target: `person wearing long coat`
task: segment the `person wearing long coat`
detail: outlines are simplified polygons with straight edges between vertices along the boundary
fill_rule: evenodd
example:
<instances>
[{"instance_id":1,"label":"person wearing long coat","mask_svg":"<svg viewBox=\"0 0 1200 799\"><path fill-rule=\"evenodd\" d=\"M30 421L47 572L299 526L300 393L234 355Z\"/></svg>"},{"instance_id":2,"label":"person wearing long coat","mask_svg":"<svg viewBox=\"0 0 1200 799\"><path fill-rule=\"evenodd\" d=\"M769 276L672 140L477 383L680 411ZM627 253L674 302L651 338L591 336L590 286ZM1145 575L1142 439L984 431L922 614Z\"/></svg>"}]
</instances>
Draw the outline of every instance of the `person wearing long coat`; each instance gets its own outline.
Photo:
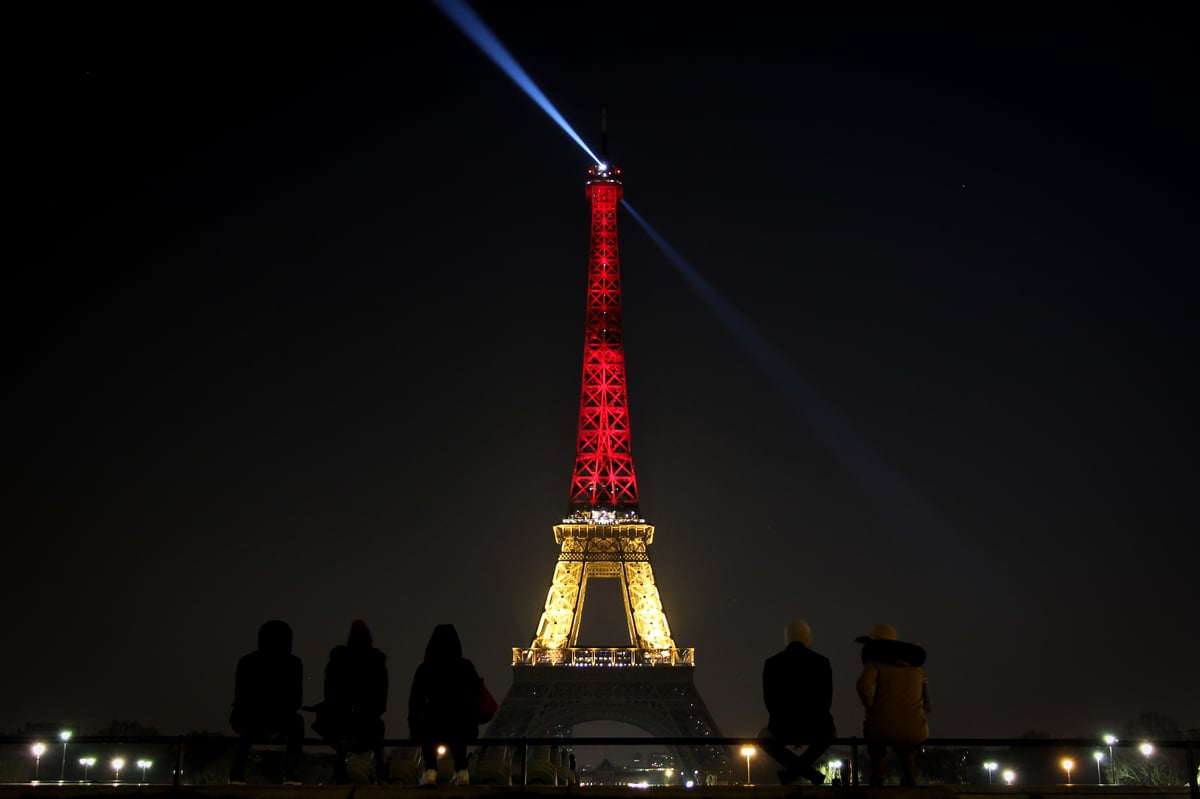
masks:
<instances>
[{"instance_id":1,"label":"person wearing long coat","mask_svg":"<svg viewBox=\"0 0 1200 799\"><path fill-rule=\"evenodd\" d=\"M788 785L803 777L816 784L823 784L825 777L813 764L828 749L835 732L831 709L833 693L831 664L827 658L811 649L812 633L807 621L797 620L785 625L785 648L765 660L762 675L763 698L769 717L766 731L769 735L762 748L784 768L778 774L781 784ZM794 753L788 746L808 745L802 754Z\"/></svg>"},{"instance_id":2,"label":"person wearing long coat","mask_svg":"<svg viewBox=\"0 0 1200 799\"><path fill-rule=\"evenodd\" d=\"M421 747L426 770L420 780L421 785L435 784L437 779L437 746L444 743L454 762L455 773L453 781L457 785L469 784L467 746L478 739L480 677L472 661L463 657L461 642L453 624L440 624L435 627L427 644L424 659L414 674L409 698L408 721L411 736Z\"/></svg>"},{"instance_id":3,"label":"person wearing long coat","mask_svg":"<svg viewBox=\"0 0 1200 799\"><path fill-rule=\"evenodd\" d=\"M865 710L864 733L871 762L870 785L882 785L886 767L886 755L889 745L895 752L902 768L901 785L910 786L917 784L916 750L930 736L926 713L931 709L926 677L923 667L926 660L926 650L915 644L898 640L895 628L885 624L876 624L868 635L854 639L863 645L861 655L863 669L856 683L857 694Z\"/></svg>"}]
</instances>

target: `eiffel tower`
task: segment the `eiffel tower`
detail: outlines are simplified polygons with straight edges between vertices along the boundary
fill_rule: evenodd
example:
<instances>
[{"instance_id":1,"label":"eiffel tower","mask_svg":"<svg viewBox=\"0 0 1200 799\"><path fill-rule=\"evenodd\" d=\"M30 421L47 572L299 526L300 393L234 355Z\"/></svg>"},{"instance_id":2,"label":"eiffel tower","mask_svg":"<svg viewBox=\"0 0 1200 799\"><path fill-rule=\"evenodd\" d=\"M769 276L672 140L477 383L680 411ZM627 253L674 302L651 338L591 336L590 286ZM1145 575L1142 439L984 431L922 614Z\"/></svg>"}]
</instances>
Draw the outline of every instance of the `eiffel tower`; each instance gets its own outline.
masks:
<instances>
[{"instance_id":1,"label":"eiffel tower","mask_svg":"<svg viewBox=\"0 0 1200 799\"><path fill-rule=\"evenodd\" d=\"M575 725L592 721L616 721L633 725L654 736L666 738L722 737L694 684L695 650L675 646L647 553L656 529L640 516L634 465L631 454L624 354L617 226L617 211L623 192L619 168L601 164L591 167L585 189L592 208L582 388L575 460L567 516L552 529L561 548L543 612L530 647L512 649L513 682L485 736L489 738L527 738L570 737ZM577 647L587 588L591 579L619 579L629 638L627 646ZM664 746L675 751L676 767L704 777L722 771L730 754L723 745Z\"/></svg>"}]
</instances>

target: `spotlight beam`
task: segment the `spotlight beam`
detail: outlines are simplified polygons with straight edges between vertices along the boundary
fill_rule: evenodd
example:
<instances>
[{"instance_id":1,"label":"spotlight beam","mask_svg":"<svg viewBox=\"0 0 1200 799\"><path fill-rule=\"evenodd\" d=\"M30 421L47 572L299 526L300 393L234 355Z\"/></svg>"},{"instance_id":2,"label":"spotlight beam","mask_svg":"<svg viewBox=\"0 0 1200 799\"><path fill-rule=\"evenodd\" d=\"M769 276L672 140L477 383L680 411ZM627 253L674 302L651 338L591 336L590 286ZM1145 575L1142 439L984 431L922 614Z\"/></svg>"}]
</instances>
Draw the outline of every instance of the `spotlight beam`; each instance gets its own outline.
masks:
<instances>
[{"instance_id":1,"label":"spotlight beam","mask_svg":"<svg viewBox=\"0 0 1200 799\"><path fill-rule=\"evenodd\" d=\"M482 20L464 0L433 0L434 5L482 51L557 124L571 137L596 164L603 163L563 117Z\"/></svg>"},{"instance_id":2,"label":"spotlight beam","mask_svg":"<svg viewBox=\"0 0 1200 799\"><path fill-rule=\"evenodd\" d=\"M857 479L871 499L907 533L917 532L926 536L951 533L951 527L939 511L922 497L902 474L888 463L846 416L821 395L794 366L785 352L766 338L706 280L623 198L621 203L714 314L732 334L748 355L804 419L837 461Z\"/></svg>"}]
</instances>

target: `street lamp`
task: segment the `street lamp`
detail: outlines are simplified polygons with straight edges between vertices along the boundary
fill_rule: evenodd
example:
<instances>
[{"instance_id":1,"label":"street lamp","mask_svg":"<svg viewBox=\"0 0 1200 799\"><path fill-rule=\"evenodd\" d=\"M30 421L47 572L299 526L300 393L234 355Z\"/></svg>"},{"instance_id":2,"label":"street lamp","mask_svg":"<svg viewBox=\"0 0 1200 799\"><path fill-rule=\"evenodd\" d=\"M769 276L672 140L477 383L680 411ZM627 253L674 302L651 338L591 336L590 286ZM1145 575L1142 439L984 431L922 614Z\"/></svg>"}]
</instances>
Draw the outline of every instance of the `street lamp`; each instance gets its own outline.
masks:
<instances>
[{"instance_id":1,"label":"street lamp","mask_svg":"<svg viewBox=\"0 0 1200 799\"><path fill-rule=\"evenodd\" d=\"M119 777L121 769L125 766L125 762L123 758L114 758L111 762L111 766L115 772L114 783L119 782Z\"/></svg>"},{"instance_id":2,"label":"street lamp","mask_svg":"<svg viewBox=\"0 0 1200 799\"><path fill-rule=\"evenodd\" d=\"M1146 777L1145 784L1149 784L1151 782L1150 775L1150 764L1149 760L1154 751L1154 747L1150 742L1145 742L1140 745L1139 750L1146 758Z\"/></svg>"},{"instance_id":3,"label":"street lamp","mask_svg":"<svg viewBox=\"0 0 1200 799\"><path fill-rule=\"evenodd\" d=\"M67 751L67 745L69 740L72 736L72 731L65 729L59 732L59 737L62 742L62 759L60 773L60 782L65 779L65 767Z\"/></svg>"},{"instance_id":4,"label":"street lamp","mask_svg":"<svg viewBox=\"0 0 1200 799\"><path fill-rule=\"evenodd\" d=\"M95 765L96 759L95 757L84 757L79 760L80 765L84 767L83 777L83 781L87 781L88 777L88 770L90 767Z\"/></svg>"},{"instance_id":5,"label":"street lamp","mask_svg":"<svg viewBox=\"0 0 1200 799\"><path fill-rule=\"evenodd\" d=\"M1075 765L1074 761L1069 758L1063 758L1061 761L1062 768L1067 772L1067 785L1071 785L1071 772Z\"/></svg>"},{"instance_id":6,"label":"street lamp","mask_svg":"<svg viewBox=\"0 0 1200 799\"><path fill-rule=\"evenodd\" d=\"M1002 773L1002 777L1007 785L1011 785L1015 779L1016 773L1011 769L1007 769Z\"/></svg>"},{"instance_id":7,"label":"street lamp","mask_svg":"<svg viewBox=\"0 0 1200 799\"><path fill-rule=\"evenodd\" d=\"M993 783L993 772L998 769L998 764L993 761L988 761L983 763L983 767L987 772L989 785Z\"/></svg>"},{"instance_id":8,"label":"street lamp","mask_svg":"<svg viewBox=\"0 0 1200 799\"><path fill-rule=\"evenodd\" d=\"M1102 785L1103 781L1101 769L1101 762L1104 756L1102 751L1097 750L1093 752L1093 757L1096 763L1098 783Z\"/></svg>"},{"instance_id":9,"label":"street lamp","mask_svg":"<svg viewBox=\"0 0 1200 799\"><path fill-rule=\"evenodd\" d=\"M833 778L840 780L841 776L841 770L843 766L843 761L837 759L829 761L828 768Z\"/></svg>"},{"instance_id":10,"label":"street lamp","mask_svg":"<svg viewBox=\"0 0 1200 799\"><path fill-rule=\"evenodd\" d=\"M140 759L136 761L136 766L142 769L142 783L146 783L146 773L148 768L152 766L152 761L147 759Z\"/></svg>"},{"instance_id":11,"label":"street lamp","mask_svg":"<svg viewBox=\"0 0 1200 799\"><path fill-rule=\"evenodd\" d=\"M756 751L754 747L748 745L741 748L740 752L746 759L747 773L746 784L749 785L751 781L751 768L750 759Z\"/></svg>"},{"instance_id":12,"label":"street lamp","mask_svg":"<svg viewBox=\"0 0 1200 799\"><path fill-rule=\"evenodd\" d=\"M46 748L44 744L40 742L38 742L32 745L31 750L32 753L35 757L35 770L34 781L38 781L40 768L40 759Z\"/></svg>"},{"instance_id":13,"label":"street lamp","mask_svg":"<svg viewBox=\"0 0 1200 799\"><path fill-rule=\"evenodd\" d=\"M1104 742L1108 747L1109 755L1110 784L1117 784L1117 778L1115 760L1113 752L1113 747L1118 741L1117 737L1111 734L1105 734L1103 737Z\"/></svg>"}]
</instances>

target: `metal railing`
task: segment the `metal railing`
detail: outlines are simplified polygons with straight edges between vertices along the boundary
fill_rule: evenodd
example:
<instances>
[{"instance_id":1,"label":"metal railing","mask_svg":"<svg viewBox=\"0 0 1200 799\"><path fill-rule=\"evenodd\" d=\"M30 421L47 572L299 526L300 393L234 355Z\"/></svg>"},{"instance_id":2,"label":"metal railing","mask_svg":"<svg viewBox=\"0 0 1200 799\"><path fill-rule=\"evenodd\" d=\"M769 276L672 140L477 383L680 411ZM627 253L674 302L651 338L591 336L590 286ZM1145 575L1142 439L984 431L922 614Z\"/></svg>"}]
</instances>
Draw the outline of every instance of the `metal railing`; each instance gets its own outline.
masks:
<instances>
[{"instance_id":1,"label":"metal railing","mask_svg":"<svg viewBox=\"0 0 1200 799\"><path fill-rule=\"evenodd\" d=\"M189 752L230 753L240 739L235 736L188 735L184 736L72 736L68 745L40 735L0 736L0 768L11 778L13 762L24 761L33 779L3 779L17 784L93 784L196 785L184 778ZM1106 785L1115 782L1117 753L1128 763L1151 763L1151 757L1171 757L1182 766L1181 779L1171 784L1189 787L1192 799L1200 799L1197 783L1197 739L1139 740L1114 746L1088 738L940 738L930 738L921 745L923 762L939 752L953 756L942 760L958 764L959 772L952 776L926 773L925 784L966 784L1004 780L995 754L1032 751L1043 769L1048 765L1044 753L1073 755L1075 767L1055 780L1032 781L1025 776L1035 770L1021 767L1021 784ZM641 737L616 737L481 738L474 742L475 764L502 762L513 785L528 786L533 765L540 760L553 763L560 754L584 747L635 747L641 750L684 748L725 750L724 767L696 777L717 778L704 784L749 785L750 762L742 747L750 747L766 761L772 762L763 752L764 739L748 737ZM153 779L130 758L125 764L125 780L118 771L111 780L99 775L112 770L111 764L94 758L90 777L85 766L83 779L79 779L78 753L106 750L111 753L137 750L169 753L169 757L157 759ZM845 757L838 775L829 774L844 785L857 786L864 771L865 740L855 737L834 739L819 765L826 766L835 757ZM405 738L386 738L383 746L397 752L419 752L419 742ZM305 738L304 749L321 748L329 755L331 743L319 738ZM254 746L282 748L279 738L253 738ZM30 765L32 747L43 744L35 766ZM1048 762L1054 771L1071 757ZM745 782L741 780L742 758L746 758ZM1137 785L1136 780L1122 779L1120 784ZM74 779L65 779L68 762ZM962 768L972 772L970 780L962 775ZM67 745L75 755L68 761Z\"/></svg>"}]
</instances>

